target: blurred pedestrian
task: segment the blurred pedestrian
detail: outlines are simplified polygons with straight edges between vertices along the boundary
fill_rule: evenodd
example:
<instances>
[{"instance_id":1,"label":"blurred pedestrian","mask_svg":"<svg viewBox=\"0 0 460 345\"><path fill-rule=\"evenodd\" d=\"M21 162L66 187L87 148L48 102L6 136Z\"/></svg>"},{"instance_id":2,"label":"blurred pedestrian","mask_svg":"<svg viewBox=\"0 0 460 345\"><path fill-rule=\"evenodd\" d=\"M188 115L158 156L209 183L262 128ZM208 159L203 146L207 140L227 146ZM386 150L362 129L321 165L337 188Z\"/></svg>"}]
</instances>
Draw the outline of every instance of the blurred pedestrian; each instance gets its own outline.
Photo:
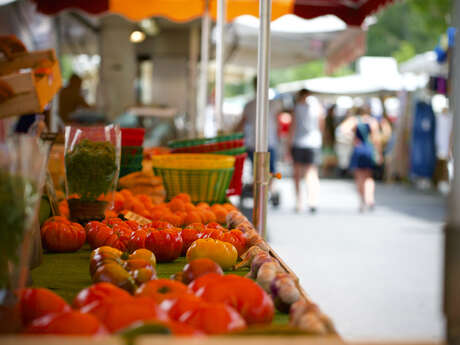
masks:
<instances>
[{"instance_id":1,"label":"blurred pedestrian","mask_svg":"<svg viewBox=\"0 0 460 345\"><path fill-rule=\"evenodd\" d=\"M373 210L375 206L375 182L373 176L373 172L381 161L380 148L380 135L379 124L377 120L370 116L370 109L366 106L357 109L356 115L349 118L340 125L340 130L344 132L354 133L354 146L349 168L354 174L355 181L361 202L360 207L361 213L367 209Z\"/></svg>"},{"instance_id":2,"label":"blurred pedestrian","mask_svg":"<svg viewBox=\"0 0 460 345\"><path fill-rule=\"evenodd\" d=\"M318 166L320 162L321 156L322 137L321 130L324 126L324 119L318 106L317 108L308 103L307 99L310 94L309 90L303 89L297 93L294 109L294 114L291 126L291 133L290 137L291 143L291 151L294 168L294 178L296 197L296 212L300 212L302 205L302 200L300 190L300 181L305 176L307 187L307 205L312 213L317 211L320 188L320 184L318 172Z\"/></svg>"}]
</instances>

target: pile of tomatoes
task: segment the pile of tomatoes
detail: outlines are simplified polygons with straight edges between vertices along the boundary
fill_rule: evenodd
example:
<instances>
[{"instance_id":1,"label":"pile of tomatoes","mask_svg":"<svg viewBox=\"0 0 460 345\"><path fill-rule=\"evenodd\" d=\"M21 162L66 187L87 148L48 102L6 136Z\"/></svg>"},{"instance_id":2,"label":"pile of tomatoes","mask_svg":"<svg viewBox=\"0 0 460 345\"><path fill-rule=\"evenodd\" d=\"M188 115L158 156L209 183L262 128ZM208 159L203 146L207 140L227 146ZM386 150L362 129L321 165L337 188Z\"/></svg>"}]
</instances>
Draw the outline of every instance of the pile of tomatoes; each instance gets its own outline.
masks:
<instances>
[{"instance_id":1,"label":"pile of tomatoes","mask_svg":"<svg viewBox=\"0 0 460 345\"><path fill-rule=\"evenodd\" d=\"M89 335L112 333L131 333L137 329L141 332L146 329L153 333L184 335L221 334L243 330L250 325L262 325L271 323L274 315L274 305L268 294L250 279L234 275L223 275L219 273L208 273L197 277L187 285L177 281L166 279L154 279L140 286L133 295L109 283L97 283L79 292L70 307L61 297L46 289L38 288L30 288L19 291L20 309L25 333L32 334Z\"/></svg>"}]
</instances>

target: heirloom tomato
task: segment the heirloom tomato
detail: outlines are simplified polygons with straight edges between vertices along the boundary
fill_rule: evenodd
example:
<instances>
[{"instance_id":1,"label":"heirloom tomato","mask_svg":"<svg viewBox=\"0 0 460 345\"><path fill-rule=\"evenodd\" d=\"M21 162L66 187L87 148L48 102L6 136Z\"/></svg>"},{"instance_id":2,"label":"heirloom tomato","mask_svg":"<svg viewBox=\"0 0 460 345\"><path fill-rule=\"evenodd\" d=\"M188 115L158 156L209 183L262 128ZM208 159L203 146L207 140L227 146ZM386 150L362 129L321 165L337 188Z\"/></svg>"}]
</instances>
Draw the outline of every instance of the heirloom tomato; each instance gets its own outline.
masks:
<instances>
[{"instance_id":1,"label":"heirloom tomato","mask_svg":"<svg viewBox=\"0 0 460 345\"><path fill-rule=\"evenodd\" d=\"M153 229L147 236L145 240L145 245L146 249L151 250L159 262L169 262L173 261L179 257L182 251L183 241L180 233L178 229L165 229L161 230Z\"/></svg>"}]
</instances>

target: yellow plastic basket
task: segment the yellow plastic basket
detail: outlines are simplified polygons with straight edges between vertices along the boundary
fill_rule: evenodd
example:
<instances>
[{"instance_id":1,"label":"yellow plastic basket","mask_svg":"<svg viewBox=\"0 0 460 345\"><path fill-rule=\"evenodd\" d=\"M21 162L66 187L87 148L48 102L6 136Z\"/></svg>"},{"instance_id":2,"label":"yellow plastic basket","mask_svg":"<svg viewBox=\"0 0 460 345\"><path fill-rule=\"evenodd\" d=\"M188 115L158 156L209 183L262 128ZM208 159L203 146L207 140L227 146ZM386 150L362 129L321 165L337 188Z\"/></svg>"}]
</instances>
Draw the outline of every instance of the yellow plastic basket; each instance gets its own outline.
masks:
<instances>
[{"instance_id":1,"label":"yellow plastic basket","mask_svg":"<svg viewBox=\"0 0 460 345\"><path fill-rule=\"evenodd\" d=\"M223 169L234 168L235 157L226 155L206 154L170 154L168 155L158 155L152 157L152 166L155 168L178 169L200 170Z\"/></svg>"},{"instance_id":2,"label":"yellow plastic basket","mask_svg":"<svg viewBox=\"0 0 460 345\"><path fill-rule=\"evenodd\" d=\"M162 178L168 200L180 193L188 193L194 203L200 202L215 203L220 203L225 201L227 192L233 175L234 168L216 169L174 169L153 167L154 174Z\"/></svg>"}]
</instances>

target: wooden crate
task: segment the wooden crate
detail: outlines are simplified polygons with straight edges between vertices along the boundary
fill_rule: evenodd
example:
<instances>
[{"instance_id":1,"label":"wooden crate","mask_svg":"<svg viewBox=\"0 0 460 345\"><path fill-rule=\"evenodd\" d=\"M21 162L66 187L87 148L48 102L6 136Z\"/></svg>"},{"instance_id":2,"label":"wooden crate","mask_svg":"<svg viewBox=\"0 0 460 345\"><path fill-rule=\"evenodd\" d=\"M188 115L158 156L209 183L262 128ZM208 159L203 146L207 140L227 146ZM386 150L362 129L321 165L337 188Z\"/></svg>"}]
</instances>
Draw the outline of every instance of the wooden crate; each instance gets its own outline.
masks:
<instances>
[{"instance_id":1,"label":"wooden crate","mask_svg":"<svg viewBox=\"0 0 460 345\"><path fill-rule=\"evenodd\" d=\"M0 79L4 81L10 85L15 93L14 97L0 104L0 118L15 116L34 113L41 113L50 102L62 86L61 74L58 61L53 50L47 50L28 53L24 53L18 54L13 60L0 60ZM39 63L44 60L51 61L51 74L39 77L35 75L33 69L39 67Z\"/></svg>"}]
</instances>

